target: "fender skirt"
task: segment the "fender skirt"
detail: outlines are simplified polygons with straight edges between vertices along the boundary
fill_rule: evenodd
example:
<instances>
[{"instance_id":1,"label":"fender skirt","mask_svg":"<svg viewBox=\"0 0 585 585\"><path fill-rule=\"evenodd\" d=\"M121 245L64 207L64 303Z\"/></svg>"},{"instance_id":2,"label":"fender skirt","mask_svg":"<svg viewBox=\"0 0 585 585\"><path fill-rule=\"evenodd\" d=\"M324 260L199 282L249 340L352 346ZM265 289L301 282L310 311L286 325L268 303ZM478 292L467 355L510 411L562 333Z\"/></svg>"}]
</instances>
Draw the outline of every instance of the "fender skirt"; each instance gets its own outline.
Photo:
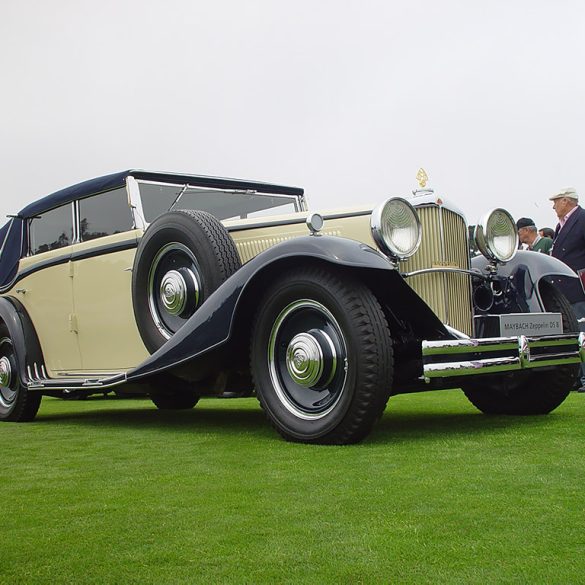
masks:
<instances>
[{"instance_id":1,"label":"fender skirt","mask_svg":"<svg viewBox=\"0 0 585 585\"><path fill-rule=\"evenodd\" d=\"M278 244L264 251L245 264L216 290L177 333L157 351L135 368L127 373L127 381L143 382L149 376L187 364L195 369L208 365L210 354L217 355L215 350L221 350L222 358L232 366L233 351L244 352L247 360L248 345L242 346L242 332L234 331L234 323L239 322L238 310L250 313L256 310L258 304L242 302L248 297L247 293L262 294L253 287L270 271L269 279L275 277L282 271L300 263L319 262L354 271L362 271L365 279L369 274L368 282L376 282L378 290L401 299L401 305L406 300L421 327L433 338L451 337L436 315L404 280L391 262L373 248L357 241L331 236L304 236ZM244 334L248 336L251 319L248 313L248 325ZM390 306L389 298L382 301ZM228 343L239 338L240 342Z\"/></svg>"}]
</instances>

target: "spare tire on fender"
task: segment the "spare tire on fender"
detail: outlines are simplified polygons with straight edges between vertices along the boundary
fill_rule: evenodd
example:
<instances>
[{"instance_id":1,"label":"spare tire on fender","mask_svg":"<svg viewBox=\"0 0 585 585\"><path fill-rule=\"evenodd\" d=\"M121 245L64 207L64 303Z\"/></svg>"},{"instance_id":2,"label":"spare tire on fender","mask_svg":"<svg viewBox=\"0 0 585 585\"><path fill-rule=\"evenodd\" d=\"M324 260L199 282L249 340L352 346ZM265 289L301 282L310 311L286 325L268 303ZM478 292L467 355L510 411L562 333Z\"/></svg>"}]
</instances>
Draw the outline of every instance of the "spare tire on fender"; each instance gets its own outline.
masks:
<instances>
[{"instance_id":1,"label":"spare tire on fender","mask_svg":"<svg viewBox=\"0 0 585 585\"><path fill-rule=\"evenodd\" d=\"M204 211L179 210L166 213L157 218L147 229L138 247L133 266L132 287L133 308L137 325L146 348L152 353L160 348L197 310L208 297L228 278L240 268L241 263L235 244L226 229L216 217Z\"/></svg>"}]
</instances>

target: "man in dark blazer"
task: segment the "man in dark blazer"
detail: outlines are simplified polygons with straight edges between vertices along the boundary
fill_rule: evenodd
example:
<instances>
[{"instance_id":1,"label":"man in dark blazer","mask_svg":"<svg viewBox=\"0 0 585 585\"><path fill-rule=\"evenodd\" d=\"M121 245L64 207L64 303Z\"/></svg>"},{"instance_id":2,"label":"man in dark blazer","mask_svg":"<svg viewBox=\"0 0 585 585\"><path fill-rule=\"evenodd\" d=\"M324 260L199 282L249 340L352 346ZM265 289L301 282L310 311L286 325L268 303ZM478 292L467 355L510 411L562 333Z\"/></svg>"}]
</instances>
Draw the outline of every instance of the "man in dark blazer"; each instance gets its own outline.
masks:
<instances>
[{"instance_id":1,"label":"man in dark blazer","mask_svg":"<svg viewBox=\"0 0 585 585\"><path fill-rule=\"evenodd\" d=\"M553 203L553 208L559 220L555 233L555 237L551 255L565 263L577 273L585 268L585 210L578 205L578 194L574 188L568 187L561 190L550 198ZM580 330L585 332L585 294L580 280L574 279L567 279L557 284L571 304L579 323ZM582 367L581 387L579 391L585 391L585 363Z\"/></svg>"}]
</instances>

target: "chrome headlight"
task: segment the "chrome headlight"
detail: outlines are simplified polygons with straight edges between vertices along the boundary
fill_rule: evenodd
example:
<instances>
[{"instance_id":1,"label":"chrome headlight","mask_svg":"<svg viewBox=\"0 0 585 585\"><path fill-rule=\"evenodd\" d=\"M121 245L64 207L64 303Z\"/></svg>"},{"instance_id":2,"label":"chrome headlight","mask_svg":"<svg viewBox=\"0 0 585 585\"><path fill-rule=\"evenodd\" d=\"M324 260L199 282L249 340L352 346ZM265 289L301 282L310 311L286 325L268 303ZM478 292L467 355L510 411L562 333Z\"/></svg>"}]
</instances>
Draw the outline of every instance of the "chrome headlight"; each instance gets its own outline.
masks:
<instances>
[{"instance_id":1,"label":"chrome headlight","mask_svg":"<svg viewBox=\"0 0 585 585\"><path fill-rule=\"evenodd\" d=\"M373 238L379 248L387 255L403 260L412 256L420 246L422 232L420 220L416 211L412 205L403 198L396 197L387 200L373 211L371 218L371 230Z\"/></svg>"},{"instance_id":2,"label":"chrome headlight","mask_svg":"<svg viewBox=\"0 0 585 585\"><path fill-rule=\"evenodd\" d=\"M499 208L491 211L481 218L476 227L474 236L478 248L483 255L490 260L494 261L506 262L510 261L516 254L518 245L518 237L515 222L509 213L503 209Z\"/></svg>"}]
</instances>

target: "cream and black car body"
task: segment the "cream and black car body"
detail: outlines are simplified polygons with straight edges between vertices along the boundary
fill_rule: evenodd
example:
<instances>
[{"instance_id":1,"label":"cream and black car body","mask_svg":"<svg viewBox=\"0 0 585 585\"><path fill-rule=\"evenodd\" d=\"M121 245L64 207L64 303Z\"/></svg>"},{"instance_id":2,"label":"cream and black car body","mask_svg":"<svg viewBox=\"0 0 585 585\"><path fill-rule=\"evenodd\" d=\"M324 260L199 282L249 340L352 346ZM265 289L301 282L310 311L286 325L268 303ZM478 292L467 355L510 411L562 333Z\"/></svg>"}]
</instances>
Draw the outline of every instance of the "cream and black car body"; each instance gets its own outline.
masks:
<instances>
[{"instance_id":1,"label":"cream and black car body","mask_svg":"<svg viewBox=\"0 0 585 585\"><path fill-rule=\"evenodd\" d=\"M515 224L506 210L494 209L478 222L474 237L482 255L470 257L467 221L459 211L430 190L419 189L408 199L393 197L376 207L311 215L302 189L249 181L141 171L126 171L77 184L34 202L10 219L0 232L0 420L25 422L35 418L42 396L82 396L117 389L147 393L159 409L191 409L202 396L255 394L275 428L288 440L321 443L352 443L366 437L392 394L459 387L485 413L545 414L564 401L578 374L585 344L569 304L553 285L554 278L575 278L574 273L557 259L518 250Z\"/></svg>"}]
</instances>

